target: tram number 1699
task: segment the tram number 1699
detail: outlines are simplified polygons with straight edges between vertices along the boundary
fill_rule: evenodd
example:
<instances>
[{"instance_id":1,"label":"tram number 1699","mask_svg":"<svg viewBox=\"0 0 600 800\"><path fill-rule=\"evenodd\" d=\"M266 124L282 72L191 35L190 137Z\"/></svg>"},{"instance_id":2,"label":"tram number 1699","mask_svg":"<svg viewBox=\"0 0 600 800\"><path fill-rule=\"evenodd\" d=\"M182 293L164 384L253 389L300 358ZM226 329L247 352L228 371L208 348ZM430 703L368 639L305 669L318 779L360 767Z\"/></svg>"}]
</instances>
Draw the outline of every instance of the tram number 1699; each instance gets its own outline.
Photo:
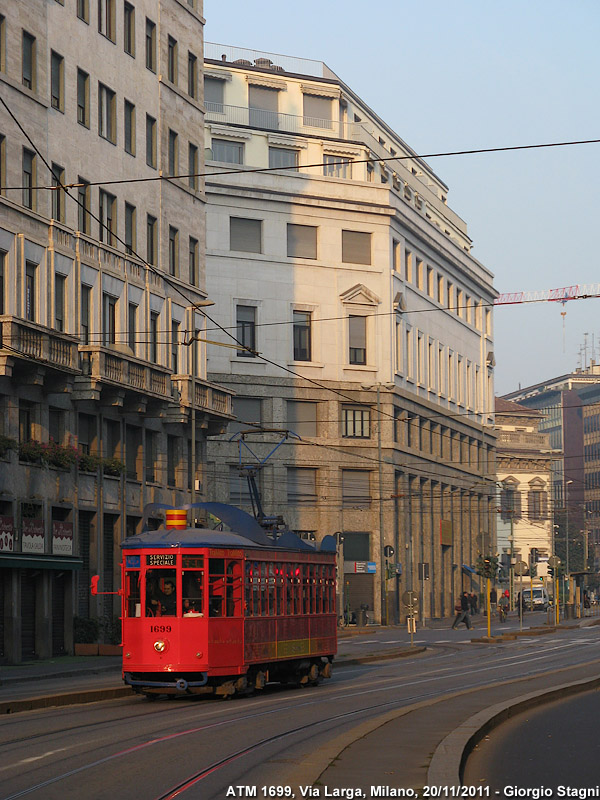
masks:
<instances>
[{"instance_id":1,"label":"tram number 1699","mask_svg":"<svg viewBox=\"0 0 600 800\"><path fill-rule=\"evenodd\" d=\"M172 629L170 625L150 625L150 632L155 633L170 633Z\"/></svg>"}]
</instances>

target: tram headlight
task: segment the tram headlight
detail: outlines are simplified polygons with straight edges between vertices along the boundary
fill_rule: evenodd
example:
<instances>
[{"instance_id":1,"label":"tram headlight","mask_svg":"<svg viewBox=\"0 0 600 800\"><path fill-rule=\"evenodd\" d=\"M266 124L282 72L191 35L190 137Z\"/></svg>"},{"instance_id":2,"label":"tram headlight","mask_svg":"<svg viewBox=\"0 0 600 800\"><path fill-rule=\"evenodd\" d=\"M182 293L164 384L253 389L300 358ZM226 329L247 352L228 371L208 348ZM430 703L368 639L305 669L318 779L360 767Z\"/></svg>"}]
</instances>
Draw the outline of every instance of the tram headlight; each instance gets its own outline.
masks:
<instances>
[{"instance_id":1,"label":"tram headlight","mask_svg":"<svg viewBox=\"0 0 600 800\"><path fill-rule=\"evenodd\" d=\"M161 653L165 651L167 646L166 642L163 640L158 640L156 641L155 641L153 646L156 652Z\"/></svg>"}]
</instances>

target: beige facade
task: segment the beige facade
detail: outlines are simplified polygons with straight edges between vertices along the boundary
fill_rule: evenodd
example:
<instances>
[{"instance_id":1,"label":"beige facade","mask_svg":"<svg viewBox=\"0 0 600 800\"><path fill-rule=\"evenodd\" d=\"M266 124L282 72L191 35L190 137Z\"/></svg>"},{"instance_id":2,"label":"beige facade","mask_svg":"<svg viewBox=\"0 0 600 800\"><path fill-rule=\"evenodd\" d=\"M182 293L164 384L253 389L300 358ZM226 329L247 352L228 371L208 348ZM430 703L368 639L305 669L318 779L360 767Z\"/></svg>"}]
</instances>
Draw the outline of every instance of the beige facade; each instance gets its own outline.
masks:
<instances>
[{"instance_id":1,"label":"beige facade","mask_svg":"<svg viewBox=\"0 0 600 800\"><path fill-rule=\"evenodd\" d=\"M190 345L193 332L204 328L202 313L192 310L206 299L204 259L204 187L201 179L175 176L203 170L202 54L203 24L201 3L176 0L46 2L42 0L8 0L1 12L0 88L7 107L0 108L1 159L0 235L1 298L0 387L1 456L0 537L0 657L12 661L69 651L73 638L73 614L111 618L118 609L113 597L89 598L89 575L99 571L104 592L118 589L119 543L126 534L140 529L144 505L151 502L177 504L203 498L206 435L222 432L231 416L231 393L207 381L205 343ZM66 193L45 188L60 183L75 186ZM196 465L193 469L191 437L195 429Z\"/></svg>"},{"instance_id":2,"label":"beige facade","mask_svg":"<svg viewBox=\"0 0 600 800\"><path fill-rule=\"evenodd\" d=\"M207 171L207 286L219 323L247 347L236 345L221 331L210 334L229 347L209 346L209 376L237 392L233 405L243 430L257 424L271 431L246 435L247 443L261 461L279 441L281 430L294 432L258 470L266 511L283 515L290 526L312 539L339 532L345 561L344 603L352 614L368 604L371 619L386 619L395 620L404 613L399 598L407 588L419 591L423 617L450 615L457 591L476 586L471 572L481 535L494 536L493 486L494 482L492 280L490 272L472 257L466 225L447 204L448 187L414 151L323 63L206 43L205 68ZM227 436L209 445L208 468L215 497L236 503L249 501L238 471L238 444ZM242 445L242 463L253 463L253 455Z\"/></svg>"}]
</instances>

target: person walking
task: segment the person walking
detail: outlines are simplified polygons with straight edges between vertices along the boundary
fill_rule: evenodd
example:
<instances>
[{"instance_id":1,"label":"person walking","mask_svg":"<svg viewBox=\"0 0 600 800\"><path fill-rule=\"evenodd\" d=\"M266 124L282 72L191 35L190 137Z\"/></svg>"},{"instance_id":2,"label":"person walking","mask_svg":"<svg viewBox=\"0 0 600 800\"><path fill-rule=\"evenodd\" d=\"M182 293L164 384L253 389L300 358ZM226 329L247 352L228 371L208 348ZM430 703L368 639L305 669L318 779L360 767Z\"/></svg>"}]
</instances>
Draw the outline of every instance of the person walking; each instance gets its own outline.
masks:
<instances>
[{"instance_id":1,"label":"person walking","mask_svg":"<svg viewBox=\"0 0 600 800\"><path fill-rule=\"evenodd\" d=\"M497 591L495 587L495 586L491 588L490 595L490 608L492 613L495 613L497 608Z\"/></svg>"},{"instance_id":2,"label":"person walking","mask_svg":"<svg viewBox=\"0 0 600 800\"><path fill-rule=\"evenodd\" d=\"M468 597L469 598L470 614L473 615L477 614L478 600L477 596L475 592L471 592Z\"/></svg>"},{"instance_id":3,"label":"person walking","mask_svg":"<svg viewBox=\"0 0 600 800\"><path fill-rule=\"evenodd\" d=\"M457 612L455 619L451 627L453 629L455 629L463 621L469 631L472 627L469 613L470 609L469 595L466 591L461 594L460 601L455 607Z\"/></svg>"}]
</instances>

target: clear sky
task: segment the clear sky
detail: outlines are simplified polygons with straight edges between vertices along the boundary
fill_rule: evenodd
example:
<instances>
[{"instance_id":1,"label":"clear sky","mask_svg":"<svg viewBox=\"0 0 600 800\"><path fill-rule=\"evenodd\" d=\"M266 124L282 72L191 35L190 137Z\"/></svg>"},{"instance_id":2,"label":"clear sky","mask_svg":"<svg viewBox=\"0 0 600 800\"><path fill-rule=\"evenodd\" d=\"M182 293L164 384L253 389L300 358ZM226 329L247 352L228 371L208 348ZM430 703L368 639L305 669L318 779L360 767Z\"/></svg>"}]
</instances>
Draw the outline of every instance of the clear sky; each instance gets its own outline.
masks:
<instances>
[{"instance_id":1,"label":"clear sky","mask_svg":"<svg viewBox=\"0 0 600 800\"><path fill-rule=\"evenodd\" d=\"M206 41L322 60L419 153L600 138L600 0L453 0L359 2L351 0L246 3L205 0ZM427 159L432 167L450 187L448 203L465 221L474 244L472 254L493 272L498 292L546 289L600 281L597 237L600 230L598 191L600 143L544 150ZM588 364L594 338L596 361L600 361L600 298L568 302L498 307L495 313L496 393L501 394L573 370L582 364L585 332Z\"/></svg>"}]
</instances>

